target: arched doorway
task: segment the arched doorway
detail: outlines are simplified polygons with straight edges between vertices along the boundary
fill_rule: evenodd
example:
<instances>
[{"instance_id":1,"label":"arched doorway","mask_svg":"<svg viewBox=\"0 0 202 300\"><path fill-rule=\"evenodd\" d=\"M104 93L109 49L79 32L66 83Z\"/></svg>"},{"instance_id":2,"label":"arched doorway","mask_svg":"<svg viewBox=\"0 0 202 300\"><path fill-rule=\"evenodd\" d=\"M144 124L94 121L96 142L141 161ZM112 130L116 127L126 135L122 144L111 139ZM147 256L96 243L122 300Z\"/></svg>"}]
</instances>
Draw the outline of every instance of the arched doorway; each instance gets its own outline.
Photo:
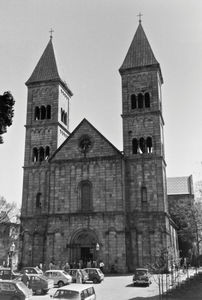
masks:
<instances>
[{"instance_id":1,"label":"arched doorway","mask_svg":"<svg viewBox=\"0 0 202 300\"><path fill-rule=\"evenodd\" d=\"M77 262L81 260L83 261L84 265L85 265L88 260L98 260L98 254L96 248L97 243L98 245L98 239L94 231L87 229L85 229L80 231L73 235L71 240L70 243L70 249L71 249L70 253L71 261L73 262Z\"/></svg>"}]
</instances>

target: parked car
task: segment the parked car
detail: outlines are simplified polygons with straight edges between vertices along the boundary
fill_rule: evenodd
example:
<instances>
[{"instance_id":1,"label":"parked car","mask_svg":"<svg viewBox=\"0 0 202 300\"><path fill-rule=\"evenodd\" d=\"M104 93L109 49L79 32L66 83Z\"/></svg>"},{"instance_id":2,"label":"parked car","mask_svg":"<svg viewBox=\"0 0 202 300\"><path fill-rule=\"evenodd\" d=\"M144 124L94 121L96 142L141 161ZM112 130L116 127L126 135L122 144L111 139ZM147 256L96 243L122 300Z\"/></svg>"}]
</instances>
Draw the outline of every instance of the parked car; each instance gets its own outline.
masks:
<instances>
[{"instance_id":1,"label":"parked car","mask_svg":"<svg viewBox=\"0 0 202 300\"><path fill-rule=\"evenodd\" d=\"M16 278L20 276L20 273L15 272L8 267L1 267L0 270L0 279L7 280L15 279Z\"/></svg>"},{"instance_id":2,"label":"parked car","mask_svg":"<svg viewBox=\"0 0 202 300\"><path fill-rule=\"evenodd\" d=\"M149 286L151 284L150 275L148 269L144 268L137 268L134 273L133 278L133 282L134 286L137 285Z\"/></svg>"},{"instance_id":3,"label":"parked car","mask_svg":"<svg viewBox=\"0 0 202 300\"><path fill-rule=\"evenodd\" d=\"M84 269L87 273L89 278L89 281L93 281L93 283L99 283L103 281L104 279L104 274L102 272L99 268L84 268L83 271Z\"/></svg>"},{"instance_id":4,"label":"parked car","mask_svg":"<svg viewBox=\"0 0 202 300\"><path fill-rule=\"evenodd\" d=\"M52 279L53 279L54 283L54 285L56 285L60 287L71 283L72 282L72 278L68 273L63 270L47 270L44 274L47 278Z\"/></svg>"},{"instance_id":5,"label":"parked car","mask_svg":"<svg viewBox=\"0 0 202 300\"><path fill-rule=\"evenodd\" d=\"M48 278L42 275L38 274L28 274L29 280L28 288L32 289L33 293L38 294L46 294L49 290L50 289L54 287L54 281L52 279L48 279Z\"/></svg>"},{"instance_id":6,"label":"parked car","mask_svg":"<svg viewBox=\"0 0 202 300\"><path fill-rule=\"evenodd\" d=\"M32 295L32 291L22 282L17 280L0 280L0 299L5 300L15 300L13 299L20 300L27 300L31 299Z\"/></svg>"},{"instance_id":7,"label":"parked car","mask_svg":"<svg viewBox=\"0 0 202 300\"><path fill-rule=\"evenodd\" d=\"M23 274L25 270L26 271L27 271L28 274L41 274L42 276L43 272L40 268L36 267L24 267L21 271Z\"/></svg>"},{"instance_id":8,"label":"parked car","mask_svg":"<svg viewBox=\"0 0 202 300\"><path fill-rule=\"evenodd\" d=\"M88 273L83 269L79 269L82 275L82 283L84 283L89 280ZM72 276L72 282L74 282L75 284L76 280L76 273L78 269L69 269L68 273Z\"/></svg>"},{"instance_id":9,"label":"parked car","mask_svg":"<svg viewBox=\"0 0 202 300\"><path fill-rule=\"evenodd\" d=\"M94 288L92 285L89 285L85 286L81 284L75 284L73 285L62 287L58 289L57 290L54 295L51 295L52 298L56 299L65 300L69 299L80 300L95 300L96 298L96 296Z\"/></svg>"}]
</instances>

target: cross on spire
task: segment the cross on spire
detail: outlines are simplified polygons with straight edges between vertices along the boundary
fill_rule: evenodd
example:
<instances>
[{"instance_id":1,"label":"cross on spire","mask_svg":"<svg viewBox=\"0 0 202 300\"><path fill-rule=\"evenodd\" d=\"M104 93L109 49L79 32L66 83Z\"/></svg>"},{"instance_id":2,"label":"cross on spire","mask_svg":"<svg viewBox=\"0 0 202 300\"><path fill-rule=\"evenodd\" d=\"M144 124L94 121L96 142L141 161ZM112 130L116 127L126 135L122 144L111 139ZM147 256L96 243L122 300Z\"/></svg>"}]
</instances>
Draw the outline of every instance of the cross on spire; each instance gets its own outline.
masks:
<instances>
[{"instance_id":1,"label":"cross on spire","mask_svg":"<svg viewBox=\"0 0 202 300\"><path fill-rule=\"evenodd\" d=\"M54 31L51 27L51 30L49 31L50 33L50 39L52 39L53 35L52 35Z\"/></svg>"},{"instance_id":2,"label":"cross on spire","mask_svg":"<svg viewBox=\"0 0 202 300\"><path fill-rule=\"evenodd\" d=\"M144 15L140 13L136 16L139 17L139 23L141 23L141 17Z\"/></svg>"}]
</instances>

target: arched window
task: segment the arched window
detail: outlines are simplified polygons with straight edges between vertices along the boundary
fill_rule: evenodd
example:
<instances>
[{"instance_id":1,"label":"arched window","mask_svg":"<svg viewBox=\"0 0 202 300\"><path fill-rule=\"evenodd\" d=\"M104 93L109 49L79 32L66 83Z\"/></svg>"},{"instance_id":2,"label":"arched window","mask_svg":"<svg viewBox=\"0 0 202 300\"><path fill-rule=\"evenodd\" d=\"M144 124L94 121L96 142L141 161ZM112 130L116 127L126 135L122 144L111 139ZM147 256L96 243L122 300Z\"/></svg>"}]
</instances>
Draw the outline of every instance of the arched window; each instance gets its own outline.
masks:
<instances>
[{"instance_id":1,"label":"arched window","mask_svg":"<svg viewBox=\"0 0 202 300\"><path fill-rule=\"evenodd\" d=\"M41 106L41 120L44 120L46 117L46 110L45 106Z\"/></svg>"},{"instance_id":2,"label":"arched window","mask_svg":"<svg viewBox=\"0 0 202 300\"><path fill-rule=\"evenodd\" d=\"M44 149L45 148L41 147L39 149L39 160L40 162L44 160Z\"/></svg>"},{"instance_id":3,"label":"arched window","mask_svg":"<svg viewBox=\"0 0 202 300\"><path fill-rule=\"evenodd\" d=\"M92 197L92 186L90 182L88 181L83 181L83 183L82 181L80 185L81 191L81 207L82 211L87 211L91 210L92 206L91 207Z\"/></svg>"},{"instance_id":4,"label":"arched window","mask_svg":"<svg viewBox=\"0 0 202 300\"><path fill-rule=\"evenodd\" d=\"M131 96L131 109L136 109L137 107L137 101L136 96L137 95L133 94Z\"/></svg>"},{"instance_id":5,"label":"arched window","mask_svg":"<svg viewBox=\"0 0 202 300\"><path fill-rule=\"evenodd\" d=\"M143 108L143 96L140 92L138 95L138 108L141 108L139 109Z\"/></svg>"},{"instance_id":6,"label":"arched window","mask_svg":"<svg viewBox=\"0 0 202 300\"><path fill-rule=\"evenodd\" d=\"M34 119L35 120L39 120L40 118L40 110L38 106L36 108L35 106Z\"/></svg>"},{"instance_id":7,"label":"arched window","mask_svg":"<svg viewBox=\"0 0 202 300\"><path fill-rule=\"evenodd\" d=\"M133 154L137 154L138 152L138 141L135 137L132 141L132 152Z\"/></svg>"},{"instance_id":8,"label":"arched window","mask_svg":"<svg viewBox=\"0 0 202 300\"><path fill-rule=\"evenodd\" d=\"M142 138L140 138L139 143L139 148L141 153L145 153L145 140L142 136Z\"/></svg>"},{"instance_id":9,"label":"arched window","mask_svg":"<svg viewBox=\"0 0 202 300\"><path fill-rule=\"evenodd\" d=\"M147 153L152 153L153 148L152 145L152 138L151 137L147 137L146 141Z\"/></svg>"},{"instance_id":10,"label":"arched window","mask_svg":"<svg viewBox=\"0 0 202 300\"><path fill-rule=\"evenodd\" d=\"M35 146L33 149L32 156L32 160L33 162L37 162L38 160L38 150Z\"/></svg>"},{"instance_id":11,"label":"arched window","mask_svg":"<svg viewBox=\"0 0 202 300\"><path fill-rule=\"evenodd\" d=\"M42 204L41 203L41 195L42 195L39 191L36 196L36 207L37 209L41 209Z\"/></svg>"},{"instance_id":12,"label":"arched window","mask_svg":"<svg viewBox=\"0 0 202 300\"><path fill-rule=\"evenodd\" d=\"M51 119L51 106L49 105L48 104L46 109L47 111L47 119Z\"/></svg>"},{"instance_id":13,"label":"arched window","mask_svg":"<svg viewBox=\"0 0 202 300\"><path fill-rule=\"evenodd\" d=\"M145 93L144 97L145 99L145 107L148 108L150 107L150 94L149 93Z\"/></svg>"},{"instance_id":14,"label":"arched window","mask_svg":"<svg viewBox=\"0 0 202 300\"><path fill-rule=\"evenodd\" d=\"M49 146L46 146L45 151L45 160L47 160L49 158L50 154L50 150Z\"/></svg>"}]
</instances>

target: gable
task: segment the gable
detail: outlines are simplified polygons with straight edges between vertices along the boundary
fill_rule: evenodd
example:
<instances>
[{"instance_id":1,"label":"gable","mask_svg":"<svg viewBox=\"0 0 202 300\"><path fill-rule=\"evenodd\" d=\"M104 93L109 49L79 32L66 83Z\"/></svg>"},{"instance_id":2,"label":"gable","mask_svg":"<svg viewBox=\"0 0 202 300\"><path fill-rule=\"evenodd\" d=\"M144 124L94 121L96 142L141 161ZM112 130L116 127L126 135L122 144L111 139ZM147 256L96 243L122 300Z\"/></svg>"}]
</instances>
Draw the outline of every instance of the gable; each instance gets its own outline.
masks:
<instances>
[{"instance_id":1,"label":"gable","mask_svg":"<svg viewBox=\"0 0 202 300\"><path fill-rule=\"evenodd\" d=\"M51 160L81 159L85 157L88 158L102 157L111 156L122 156L121 152L112 144L94 127L93 127L85 118L76 128L63 144L56 151L50 159Z\"/></svg>"}]
</instances>

